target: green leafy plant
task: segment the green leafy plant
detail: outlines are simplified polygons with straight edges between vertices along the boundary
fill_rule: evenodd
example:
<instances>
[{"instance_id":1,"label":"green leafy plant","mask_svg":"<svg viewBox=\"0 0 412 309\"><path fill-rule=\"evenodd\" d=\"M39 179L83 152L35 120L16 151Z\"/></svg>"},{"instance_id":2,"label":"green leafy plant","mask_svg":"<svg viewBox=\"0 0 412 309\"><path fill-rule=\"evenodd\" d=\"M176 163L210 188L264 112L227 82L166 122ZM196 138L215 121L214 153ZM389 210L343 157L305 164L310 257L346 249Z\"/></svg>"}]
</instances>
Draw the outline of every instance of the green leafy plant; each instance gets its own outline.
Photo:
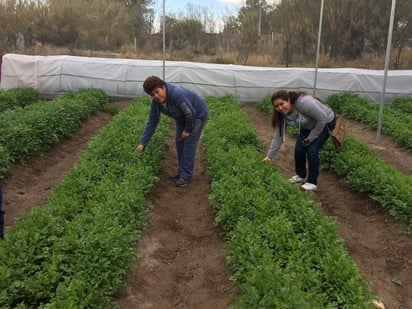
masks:
<instances>
[{"instance_id":1,"label":"green leafy plant","mask_svg":"<svg viewBox=\"0 0 412 309\"><path fill-rule=\"evenodd\" d=\"M8 232L5 240L0 243L0 308L76 308L109 307L114 292L123 281L126 272L136 258L135 243L146 223L147 212L150 204L144 197L158 179L157 175L159 170L169 134L169 122L164 118L144 153L138 155L135 150L136 136L142 135L149 108L149 101L147 97L142 99L114 117L112 121L91 140L80 161L54 189L46 205L35 208L16 223L16 227ZM77 94L71 94L73 99Z\"/></svg>"},{"instance_id":2,"label":"green leafy plant","mask_svg":"<svg viewBox=\"0 0 412 309\"><path fill-rule=\"evenodd\" d=\"M379 105L353 94L347 94L346 93L333 95L327 98L327 104L331 106L336 112L341 113L346 117L367 124L372 129L376 129L378 126L379 114ZM399 145L407 150L412 150L412 128L410 124L412 123L412 114L396 108L396 102L393 108L389 105L385 105L384 110L384 116L382 120L382 132L391 136Z\"/></svg>"},{"instance_id":3,"label":"green leafy plant","mask_svg":"<svg viewBox=\"0 0 412 309\"><path fill-rule=\"evenodd\" d=\"M20 107L7 110L0 114L0 145L6 155L0 162L0 180L7 177L8 165L12 162L24 163L34 153L46 150L52 145L73 134L80 125L82 120L103 107L108 101L108 97L102 90L94 89L87 89L74 92L68 93L51 101L40 101L34 104L30 104L24 108Z\"/></svg>"},{"instance_id":4,"label":"green leafy plant","mask_svg":"<svg viewBox=\"0 0 412 309\"><path fill-rule=\"evenodd\" d=\"M257 141L255 130L233 97L208 98L210 119L205 129L204 137L207 165L212 181L209 199L216 212L216 222L222 225L227 233L229 240L227 247L229 253L228 262L233 275L232 280L240 285L242 293L237 300L238 308L370 308L372 296L368 285L345 250L342 240L336 234L336 222L324 216L309 194L290 184L273 165L261 164L262 148Z\"/></svg>"},{"instance_id":5,"label":"green leafy plant","mask_svg":"<svg viewBox=\"0 0 412 309\"><path fill-rule=\"evenodd\" d=\"M0 91L0 113L6 110L21 107L38 102L40 100L40 96L38 92L34 89L30 87L19 87L14 89L4 90Z\"/></svg>"}]
</instances>

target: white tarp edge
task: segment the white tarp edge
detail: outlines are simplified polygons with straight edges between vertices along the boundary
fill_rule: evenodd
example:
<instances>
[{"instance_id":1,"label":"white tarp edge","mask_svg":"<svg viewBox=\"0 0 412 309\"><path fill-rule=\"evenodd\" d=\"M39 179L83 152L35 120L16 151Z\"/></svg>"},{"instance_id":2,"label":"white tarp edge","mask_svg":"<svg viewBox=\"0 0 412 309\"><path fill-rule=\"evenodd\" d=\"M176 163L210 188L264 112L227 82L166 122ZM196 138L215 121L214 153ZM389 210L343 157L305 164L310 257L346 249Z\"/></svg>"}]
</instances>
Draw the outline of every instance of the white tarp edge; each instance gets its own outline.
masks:
<instances>
[{"instance_id":1,"label":"white tarp edge","mask_svg":"<svg viewBox=\"0 0 412 309\"><path fill-rule=\"evenodd\" d=\"M163 61L108 58L66 56L34 56L15 54L5 54L3 58L1 70L0 88L5 90L20 87L32 87L44 95L58 95L70 91L88 88L98 88L104 90L109 96L130 98L145 95L141 86L148 75L163 76ZM182 85L192 89L204 96L212 96L233 95L241 102L257 102L277 89L313 91L315 68L275 68L217 64L187 62L165 61L165 79L170 82ZM347 68L327 69L320 68L318 72L318 77L316 95L324 100L329 95L343 92L354 93L367 98L375 102L379 102L383 86L384 70L372 70ZM384 102L389 103L397 96L412 96L412 70L397 70L388 72Z\"/></svg>"}]
</instances>

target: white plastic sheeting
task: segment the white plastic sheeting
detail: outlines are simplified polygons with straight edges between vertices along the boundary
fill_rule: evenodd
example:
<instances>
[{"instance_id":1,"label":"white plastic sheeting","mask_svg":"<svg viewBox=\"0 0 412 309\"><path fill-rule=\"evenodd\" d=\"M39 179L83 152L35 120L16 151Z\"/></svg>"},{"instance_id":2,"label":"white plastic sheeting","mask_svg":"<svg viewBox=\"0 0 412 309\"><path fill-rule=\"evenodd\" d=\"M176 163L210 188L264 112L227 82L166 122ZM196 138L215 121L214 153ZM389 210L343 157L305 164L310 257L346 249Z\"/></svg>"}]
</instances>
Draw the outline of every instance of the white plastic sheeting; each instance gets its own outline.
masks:
<instances>
[{"instance_id":1,"label":"white plastic sheeting","mask_svg":"<svg viewBox=\"0 0 412 309\"><path fill-rule=\"evenodd\" d=\"M130 98L145 95L141 86L148 75L163 76L163 61L108 58L66 56L34 56L15 54L5 54L3 58L1 72L0 88L5 90L20 87L32 87L44 95L57 95L86 88L98 88L104 90L109 96ZM187 62L165 61L165 80L174 83L190 88L204 96L214 96L233 95L241 102L258 102L265 96L277 89L296 90L302 90L312 93L314 84L315 68L276 68ZM376 102L380 101L384 76L384 70L374 70L343 68L337 69L322 69L318 69L316 96L324 99L332 94L344 92L357 94ZM391 102L397 96L412 96L412 70L397 70L388 72L386 89L384 98L386 103Z\"/></svg>"}]
</instances>

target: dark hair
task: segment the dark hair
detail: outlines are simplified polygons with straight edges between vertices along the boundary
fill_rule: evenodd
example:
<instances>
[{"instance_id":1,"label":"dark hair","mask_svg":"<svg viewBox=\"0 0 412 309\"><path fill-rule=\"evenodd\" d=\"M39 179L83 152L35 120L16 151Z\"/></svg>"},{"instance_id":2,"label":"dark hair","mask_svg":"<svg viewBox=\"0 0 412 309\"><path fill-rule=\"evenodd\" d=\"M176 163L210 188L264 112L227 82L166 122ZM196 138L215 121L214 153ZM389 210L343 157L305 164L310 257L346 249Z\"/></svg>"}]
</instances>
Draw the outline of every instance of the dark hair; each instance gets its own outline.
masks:
<instances>
[{"instance_id":1,"label":"dark hair","mask_svg":"<svg viewBox=\"0 0 412 309\"><path fill-rule=\"evenodd\" d=\"M277 90L272 93L271 98L271 102L273 107L272 111L272 115L271 122L273 129L275 129L278 123L279 125L280 132L282 135L282 130L284 118L284 115L276 111L276 110L273 105L275 100L280 99L285 101L290 100L291 105L294 105L299 96L306 95L307 95L307 93L302 91L292 91L288 92L284 90Z\"/></svg>"},{"instance_id":2,"label":"dark hair","mask_svg":"<svg viewBox=\"0 0 412 309\"><path fill-rule=\"evenodd\" d=\"M163 88L161 87L165 86L165 82L163 80L156 76L150 76L148 77L147 77L143 84L143 88L146 93L150 95L152 95L153 91L157 88Z\"/></svg>"}]
</instances>

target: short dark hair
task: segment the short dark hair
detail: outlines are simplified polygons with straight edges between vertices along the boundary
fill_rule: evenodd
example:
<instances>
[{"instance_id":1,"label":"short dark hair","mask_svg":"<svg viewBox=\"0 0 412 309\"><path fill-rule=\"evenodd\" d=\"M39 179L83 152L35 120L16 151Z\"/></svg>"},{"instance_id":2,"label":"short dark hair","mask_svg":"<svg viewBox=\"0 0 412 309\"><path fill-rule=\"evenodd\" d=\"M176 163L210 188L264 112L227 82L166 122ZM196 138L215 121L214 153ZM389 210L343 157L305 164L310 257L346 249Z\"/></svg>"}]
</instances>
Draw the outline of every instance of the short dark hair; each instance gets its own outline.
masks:
<instances>
[{"instance_id":1,"label":"short dark hair","mask_svg":"<svg viewBox=\"0 0 412 309\"><path fill-rule=\"evenodd\" d=\"M157 88L163 88L161 87L165 86L165 82L163 80L156 76L148 76L144 82L143 87L144 90L147 94L152 95L153 91Z\"/></svg>"}]
</instances>

